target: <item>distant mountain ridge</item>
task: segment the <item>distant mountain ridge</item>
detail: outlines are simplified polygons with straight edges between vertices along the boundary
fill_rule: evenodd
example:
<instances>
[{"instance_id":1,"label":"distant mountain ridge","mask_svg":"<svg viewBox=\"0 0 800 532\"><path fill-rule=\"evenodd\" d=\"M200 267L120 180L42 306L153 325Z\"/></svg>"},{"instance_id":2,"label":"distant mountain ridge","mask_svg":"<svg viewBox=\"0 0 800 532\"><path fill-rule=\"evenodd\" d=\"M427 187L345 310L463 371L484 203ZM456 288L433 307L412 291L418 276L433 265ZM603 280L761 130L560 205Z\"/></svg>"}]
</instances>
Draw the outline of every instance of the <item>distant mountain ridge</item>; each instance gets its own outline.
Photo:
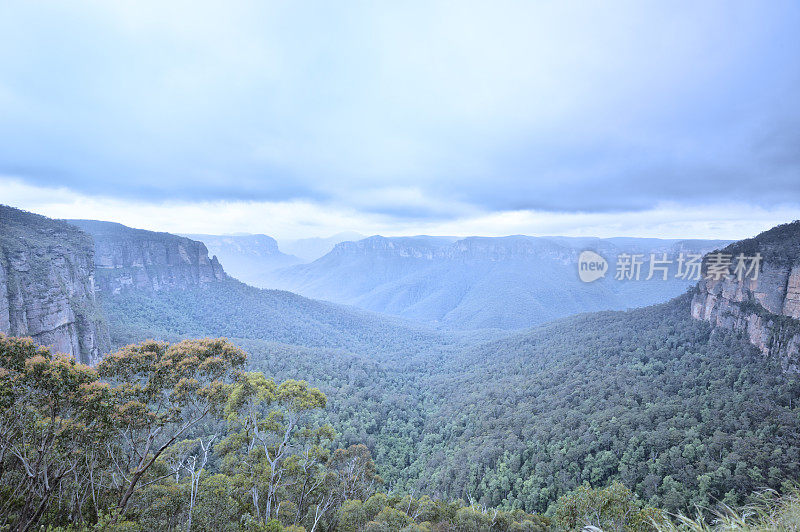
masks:
<instances>
[{"instance_id":1,"label":"distant mountain ridge","mask_svg":"<svg viewBox=\"0 0 800 532\"><path fill-rule=\"evenodd\" d=\"M503 237L390 237L374 236L355 242L341 242L328 254L309 264L292 266L277 271L275 287L292 291L309 297L358 306L365 309L462 329L498 328L505 329L523 328L574 313L638 307L665 301L685 291L695 282L671 277L666 281L614 281L616 257L622 253L648 255L665 253L674 260L680 252L702 254L729 243L721 240L672 240L627 238L539 237L518 235ZM592 249L609 260L609 271L605 278L590 284L580 282L577 275L577 257L584 249ZM642 267L642 279L648 275L647 262Z\"/></svg>"},{"instance_id":2,"label":"distant mountain ridge","mask_svg":"<svg viewBox=\"0 0 800 532\"><path fill-rule=\"evenodd\" d=\"M303 347L353 350L372 355L386 356L420 351L421 346L448 342L444 337L422 325L328 302L317 301L286 291L261 289L247 285L229 276L215 256L210 258L205 243L182 236L131 228L117 223L86 220L70 220L94 239L98 292L108 319L112 346L116 347L150 338L168 340L211 335L279 342Z\"/></svg>"},{"instance_id":3,"label":"distant mountain ridge","mask_svg":"<svg viewBox=\"0 0 800 532\"><path fill-rule=\"evenodd\" d=\"M272 273L274 270L303 262L301 258L281 252L277 242L274 238L263 234L228 235L186 234L184 236L204 243L211 254L215 255L225 265L227 272L245 283L258 287L268 287L274 285Z\"/></svg>"},{"instance_id":4,"label":"distant mountain ridge","mask_svg":"<svg viewBox=\"0 0 800 532\"><path fill-rule=\"evenodd\" d=\"M299 257L304 262L311 262L323 256L332 250L336 244L347 241L356 241L364 238L365 235L351 231L347 232L338 233L329 237L317 237L294 239L280 239L278 242L280 247L283 252Z\"/></svg>"}]
</instances>

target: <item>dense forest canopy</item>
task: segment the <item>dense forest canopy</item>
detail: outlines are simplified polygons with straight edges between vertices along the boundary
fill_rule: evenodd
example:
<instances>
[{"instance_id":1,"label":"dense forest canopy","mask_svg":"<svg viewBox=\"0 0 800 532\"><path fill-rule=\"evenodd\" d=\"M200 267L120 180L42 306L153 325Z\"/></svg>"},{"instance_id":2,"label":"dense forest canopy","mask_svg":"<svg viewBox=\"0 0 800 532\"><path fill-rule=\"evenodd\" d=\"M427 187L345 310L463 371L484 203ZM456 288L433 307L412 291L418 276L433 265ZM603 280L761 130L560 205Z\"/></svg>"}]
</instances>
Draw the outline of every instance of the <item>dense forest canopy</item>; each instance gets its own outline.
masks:
<instances>
[{"instance_id":1,"label":"dense forest canopy","mask_svg":"<svg viewBox=\"0 0 800 532\"><path fill-rule=\"evenodd\" d=\"M663 305L632 311L582 315L466 350L442 351L436 363L422 363L419 357L385 362L339 349L299 347L257 339L185 341L171 345L151 341L129 346L105 358L96 371L25 341L0 338L3 409L3 493L5 524L22 531L41 521L53 524L79 522L117 529L278 530L519 530L570 529L601 507L594 522L610 527L624 514L626 530L653 529L653 520L671 527L659 509L690 512L693 505L740 504L755 490L766 487L787 491L798 474L800 426L797 410L800 382L757 355L742 337L717 331L686 316L686 296ZM44 469L26 477L33 463ZM318 389L297 378L305 373ZM49 427L37 437L35 425Z\"/></svg>"},{"instance_id":2,"label":"dense forest canopy","mask_svg":"<svg viewBox=\"0 0 800 532\"><path fill-rule=\"evenodd\" d=\"M780 488L785 481L800 477L800 419L797 412L800 381L760 355L742 338L689 318L689 294L668 303L642 309L575 316L501 339L466 348L454 338L421 346L427 338L395 329L390 338L371 336L376 343L394 342L392 352L403 355L383 358L372 350L346 349L334 335L325 349L314 338L307 347L269 342L248 331L248 316L227 315L223 331L206 322L170 330L174 336L227 333L250 352L249 366L280 378L309 378L330 397L325 414L338 429L336 441L339 445L367 444L388 487L405 491L416 490L444 497L472 499L482 504L542 512L560 496L586 483L601 486L618 479L652 505L675 511L721 501L737 505L758 487ZM122 315L145 316L130 305L157 305L161 309L173 308L176 317L193 316L195 311L179 306L176 293L115 298L107 302L122 328ZM203 308L233 308L212 289L181 295L182 304L202 299ZM303 343L303 338L292 338L289 343ZM140 331L149 325L139 320Z\"/></svg>"},{"instance_id":3,"label":"dense forest canopy","mask_svg":"<svg viewBox=\"0 0 800 532\"><path fill-rule=\"evenodd\" d=\"M188 340L173 345L152 341L129 346L105 357L96 370L27 340L0 336L0 525L4 530L27 531L46 523L48 530L146 530L217 530L278 531L441 529L541 531L549 527L550 519L516 510L494 511L461 501L432 500L428 495L397 495L380 491L384 483L365 445L332 448L334 429L311 414L326 407L326 395L306 382L291 379L278 383L259 372L243 372L246 353L225 339Z\"/></svg>"}]
</instances>

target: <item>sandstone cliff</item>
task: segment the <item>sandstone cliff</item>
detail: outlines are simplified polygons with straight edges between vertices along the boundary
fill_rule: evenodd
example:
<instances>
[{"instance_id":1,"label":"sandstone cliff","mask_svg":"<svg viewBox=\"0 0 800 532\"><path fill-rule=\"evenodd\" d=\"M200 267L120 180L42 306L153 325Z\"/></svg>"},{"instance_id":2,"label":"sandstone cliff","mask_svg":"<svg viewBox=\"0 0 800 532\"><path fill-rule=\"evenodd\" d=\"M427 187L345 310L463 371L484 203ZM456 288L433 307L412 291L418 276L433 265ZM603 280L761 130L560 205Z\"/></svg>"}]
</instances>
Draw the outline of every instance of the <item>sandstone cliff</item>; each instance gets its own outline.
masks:
<instances>
[{"instance_id":1,"label":"sandstone cliff","mask_svg":"<svg viewBox=\"0 0 800 532\"><path fill-rule=\"evenodd\" d=\"M719 327L743 332L764 355L776 358L786 371L800 372L800 220L774 228L751 239L740 241L725 248L721 251L734 257L741 253L750 258L759 252L763 258L757 278L747 275L741 280L733 276L717 280L707 278L699 282L691 304L692 318L708 321Z\"/></svg>"},{"instance_id":2,"label":"sandstone cliff","mask_svg":"<svg viewBox=\"0 0 800 532\"><path fill-rule=\"evenodd\" d=\"M155 291L199 285L221 281L227 277L216 257L209 258L206 246L201 242L170 234L130 228L117 223L86 220L71 220L70 222L92 236L94 240L96 274L98 291L102 294L113 295L132 289Z\"/></svg>"},{"instance_id":3,"label":"sandstone cliff","mask_svg":"<svg viewBox=\"0 0 800 532\"><path fill-rule=\"evenodd\" d=\"M90 237L69 224L9 207L0 205L0 332L13 336L30 336L38 344L48 346L56 352L69 353L84 363L94 364L109 347L108 331L95 297L93 245Z\"/></svg>"},{"instance_id":4,"label":"sandstone cliff","mask_svg":"<svg viewBox=\"0 0 800 532\"><path fill-rule=\"evenodd\" d=\"M264 234L231 235L185 234L184 236L194 240L200 241L207 246L209 253L217 256L224 265L227 273L235 278L253 286L264 288L270 288L275 285L273 272L279 268L290 266L302 262L298 257L281 253L276 240Z\"/></svg>"}]
</instances>

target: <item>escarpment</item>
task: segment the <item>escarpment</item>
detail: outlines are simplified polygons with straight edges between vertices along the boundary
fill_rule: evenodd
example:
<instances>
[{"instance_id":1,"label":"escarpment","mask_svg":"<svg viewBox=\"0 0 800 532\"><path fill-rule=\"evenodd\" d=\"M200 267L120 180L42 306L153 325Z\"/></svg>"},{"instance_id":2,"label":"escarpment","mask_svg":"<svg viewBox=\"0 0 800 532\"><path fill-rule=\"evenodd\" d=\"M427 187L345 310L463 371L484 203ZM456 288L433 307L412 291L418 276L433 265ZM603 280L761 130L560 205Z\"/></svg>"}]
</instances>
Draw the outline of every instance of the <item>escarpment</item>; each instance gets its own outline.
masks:
<instances>
[{"instance_id":1,"label":"escarpment","mask_svg":"<svg viewBox=\"0 0 800 532\"><path fill-rule=\"evenodd\" d=\"M763 355L776 358L786 371L800 372L800 220L774 228L753 238L734 243L720 251L735 261L738 256L753 257L760 256L759 272L740 276L730 274L719 278L707 277L699 282L691 304L691 313L693 318L710 322L716 326L745 333L751 343L759 349Z\"/></svg>"},{"instance_id":2,"label":"escarpment","mask_svg":"<svg viewBox=\"0 0 800 532\"><path fill-rule=\"evenodd\" d=\"M0 205L0 332L12 336L31 337L37 344L47 346L56 352L69 353L82 363L93 364L108 350L110 344L106 324L95 296L94 261L93 243L89 236L67 223L9 207Z\"/></svg>"},{"instance_id":3,"label":"escarpment","mask_svg":"<svg viewBox=\"0 0 800 532\"><path fill-rule=\"evenodd\" d=\"M130 289L150 291L185 288L224 280L227 276L216 257L209 258L206 246L201 242L171 234L135 229L116 223L85 220L71 220L73 224L92 236L94 240L98 290L103 295L114 295Z\"/></svg>"}]
</instances>

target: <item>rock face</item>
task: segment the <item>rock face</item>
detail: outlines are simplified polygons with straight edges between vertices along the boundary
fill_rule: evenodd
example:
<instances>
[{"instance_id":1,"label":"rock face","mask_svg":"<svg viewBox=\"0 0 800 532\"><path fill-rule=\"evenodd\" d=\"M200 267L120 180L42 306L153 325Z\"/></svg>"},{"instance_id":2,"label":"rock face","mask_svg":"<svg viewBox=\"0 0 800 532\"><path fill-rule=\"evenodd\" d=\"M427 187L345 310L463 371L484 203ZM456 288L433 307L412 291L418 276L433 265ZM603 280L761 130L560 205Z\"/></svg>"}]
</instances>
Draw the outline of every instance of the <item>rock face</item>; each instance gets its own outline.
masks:
<instances>
[{"instance_id":1,"label":"rock face","mask_svg":"<svg viewBox=\"0 0 800 532\"><path fill-rule=\"evenodd\" d=\"M752 274L744 276L741 280L734 276L718 279L705 279L699 282L691 304L692 318L711 322L716 326L745 333L751 342L766 356L777 358L785 371L800 372L800 220L771 229L754 238L738 242L721 251L736 258L740 253L752 258L757 252L763 257L757 279L752 279Z\"/></svg>"},{"instance_id":2,"label":"rock face","mask_svg":"<svg viewBox=\"0 0 800 532\"><path fill-rule=\"evenodd\" d=\"M96 271L98 292L105 295L112 295L133 289L151 291L180 288L217 282L227 277L216 257L209 258L206 246L201 242L170 234L134 229L116 223L85 220L71 220L70 222L92 236L94 240L94 260Z\"/></svg>"},{"instance_id":3,"label":"rock face","mask_svg":"<svg viewBox=\"0 0 800 532\"><path fill-rule=\"evenodd\" d=\"M240 235L223 235L185 234L189 239L200 241L208 247L209 252L218 257L225 265L226 271L234 277L250 285L262 288L267 288L273 285L273 271L279 268L290 266L302 262L299 258L281 252L276 241L272 238L262 234Z\"/></svg>"},{"instance_id":4,"label":"rock face","mask_svg":"<svg viewBox=\"0 0 800 532\"><path fill-rule=\"evenodd\" d=\"M82 363L95 364L110 346L107 328L95 296L94 262L93 245L90 237L69 224L9 207L0 205L0 332L12 336L30 336L36 343L50 347L53 351L71 354Z\"/></svg>"}]
</instances>

